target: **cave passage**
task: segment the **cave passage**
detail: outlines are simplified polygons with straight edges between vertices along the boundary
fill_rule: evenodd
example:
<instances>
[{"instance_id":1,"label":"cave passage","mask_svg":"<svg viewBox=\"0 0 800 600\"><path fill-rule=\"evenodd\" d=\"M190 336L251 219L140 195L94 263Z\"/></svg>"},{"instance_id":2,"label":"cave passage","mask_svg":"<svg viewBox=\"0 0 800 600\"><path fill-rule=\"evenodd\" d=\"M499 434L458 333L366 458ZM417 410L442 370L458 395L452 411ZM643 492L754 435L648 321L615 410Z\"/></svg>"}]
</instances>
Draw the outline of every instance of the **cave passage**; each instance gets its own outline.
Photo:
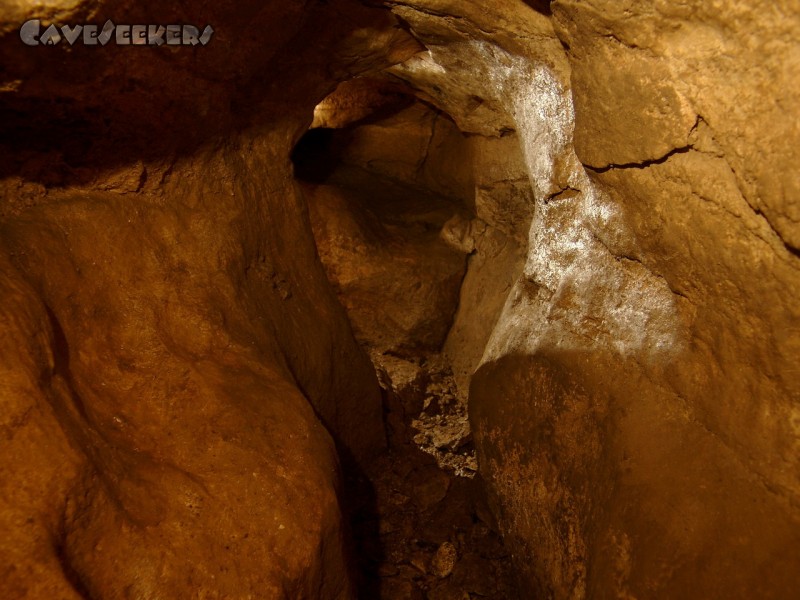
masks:
<instances>
[{"instance_id":1,"label":"cave passage","mask_svg":"<svg viewBox=\"0 0 800 600\"><path fill-rule=\"evenodd\" d=\"M2 3L0 18L0 600L259 598L287 600L794 599L800 586L800 129L800 2L622 2L611 0L320 0L315 2L50 0ZM216 31L208 44L147 46L126 43L127 24L206 23ZM69 44L78 27L114 20L122 43ZM59 44L30 46L20 40L21 26L32 21L64 34Z\"/></svg>"},{"instance_id":2,"label":"cave passage","mask_svg":"<svg viewBox=\"0 0 800 600\"><path fill-rule=\"evenodd\" d=\"M509 560L482 489L469 424L465 390L459 390L443 347L454 320L470 253L452 233L475 217L469 190L472 165L464 156L465 139L447 115L416 99L411 90L379 80L347 81L317 107L314 126L299 140L292 154L295 173L307 200L318 250L330 281L349 316L357 340L370 356L381 386L388 451L373 462L364 474L346 473L349 512L361 575L361 597L392 599L425 598L489 598L498 600L516 597Z\"/></svg>"}]
</instances>

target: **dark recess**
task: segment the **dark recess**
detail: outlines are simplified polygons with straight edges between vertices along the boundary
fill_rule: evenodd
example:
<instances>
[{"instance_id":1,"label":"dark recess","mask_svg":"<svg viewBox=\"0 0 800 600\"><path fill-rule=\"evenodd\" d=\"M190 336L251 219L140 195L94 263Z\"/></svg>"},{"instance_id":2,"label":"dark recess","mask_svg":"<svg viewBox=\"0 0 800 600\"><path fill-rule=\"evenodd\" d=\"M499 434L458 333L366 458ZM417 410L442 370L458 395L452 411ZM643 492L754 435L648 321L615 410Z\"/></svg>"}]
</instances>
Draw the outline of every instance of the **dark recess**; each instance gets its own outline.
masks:
<instances>
[{"instance_id":1,"label":"dark recess","mask_svg":"<svg viewBox=\"0 0 800 600\"><path fill-rule=\"evenodd\" d=\"M526 4L535 10L541 13L549 16L552 15L552 10L550 6L551 2L550 0L523 0Z\"/></svg>"}]
</instances>

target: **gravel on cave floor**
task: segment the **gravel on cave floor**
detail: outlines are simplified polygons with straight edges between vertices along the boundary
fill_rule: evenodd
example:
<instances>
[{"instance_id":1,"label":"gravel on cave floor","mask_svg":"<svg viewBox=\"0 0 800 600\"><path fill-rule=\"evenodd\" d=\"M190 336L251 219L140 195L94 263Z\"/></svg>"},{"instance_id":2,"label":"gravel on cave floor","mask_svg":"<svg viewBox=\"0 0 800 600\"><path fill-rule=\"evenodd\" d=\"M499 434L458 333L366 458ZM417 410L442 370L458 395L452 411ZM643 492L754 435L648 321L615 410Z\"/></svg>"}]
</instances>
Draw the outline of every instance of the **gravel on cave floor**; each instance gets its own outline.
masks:
<instances>
[{"instance_id":1,"label":"gravel on cave floor","mask_svg":"<svg viewBox=\"0 0 800 600\"><path fill-rule=\"evenodd\" d=\"M510 558L497 531L482 490L480 476L448 465L453 462L424 447L420 448L419 442L436 438L435 423L441 423L441 440L450 440L449 447L441 447L442 453L469 458L475 454L468 439L452 442L453 421L465 416L456 405L446 368L439 361L411 360L373 356L384 391L384 400L390 449L371 464L369 472L350 478L349 488L358 492L351 495L351 519L362 581L360 597L364 600L512 600L518 597L514 589ZM428 427L421 439L419 427Z\"/></svg>"}]
</instances>

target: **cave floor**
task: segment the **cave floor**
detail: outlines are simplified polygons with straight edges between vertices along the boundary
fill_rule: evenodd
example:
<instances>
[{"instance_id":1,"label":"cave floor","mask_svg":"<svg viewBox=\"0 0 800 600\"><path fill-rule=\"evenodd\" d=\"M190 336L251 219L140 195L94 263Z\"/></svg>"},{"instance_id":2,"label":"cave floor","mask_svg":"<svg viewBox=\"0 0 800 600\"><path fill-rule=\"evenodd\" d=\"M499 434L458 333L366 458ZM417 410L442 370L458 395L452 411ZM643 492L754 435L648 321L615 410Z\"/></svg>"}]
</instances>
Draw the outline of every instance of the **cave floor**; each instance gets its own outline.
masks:
<instances>
[{"instance_id":1,"label":"cave floor","mask_svg":"<svg viewBox=\"0 0 800 600\"><path fill-rule=\"evenodd\" d=\"M443 375L439 366L431 370L422 359L413 379L398 385L391 380L392 368L377 367L382 384L389 445L389 451L376 459L364 476L348 482L351 489L358 489L356 505L351 507L352 524L362 578L361 598L387 600L429 600L511 599L519 597L513 586L510 558L498 534L482 491L479 476L470 477L458 476L450 469L441 468L434 457L419 448L419 413L422 406L430 413L445 405L436 395L449 387L442 384ZM466 455L471 450L468 442L457 449ZM414 367L414 361L405 364Z\"/></svg>"}]
</instances>

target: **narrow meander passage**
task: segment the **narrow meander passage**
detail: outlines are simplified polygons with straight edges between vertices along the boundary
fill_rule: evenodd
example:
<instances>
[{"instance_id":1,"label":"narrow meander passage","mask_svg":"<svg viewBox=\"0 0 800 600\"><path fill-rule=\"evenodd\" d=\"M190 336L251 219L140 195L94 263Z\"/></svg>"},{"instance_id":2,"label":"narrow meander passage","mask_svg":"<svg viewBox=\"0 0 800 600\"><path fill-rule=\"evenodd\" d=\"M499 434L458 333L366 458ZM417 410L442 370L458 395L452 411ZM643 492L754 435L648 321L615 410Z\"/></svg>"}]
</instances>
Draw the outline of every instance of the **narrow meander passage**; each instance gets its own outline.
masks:
<instances>
[{"instance_id":1,"label":"narrow meander passage","mask_svg":"<svg viewBox=\"0 0 800 600\"><path fill-rule=\"evenodd\" d=\"M307 199L318 250L332 285L348 313L356 337L372 360L381 387L388 448L362 472L346 472L346 503L356 555L361 598L454 600L516 598L510 560L489 507L478 472L467 412L467 390L458 387L443 347L454 318L471 251L459 241L473 216L469 199L458 187L469 188L470 165L437 164L437 154L457 143L460 134L446 116L391 89L389 107L384 93L381 111L347 126L312 128L298 144L293 155L296 175Z\"/></svg>"}]
</instances>

